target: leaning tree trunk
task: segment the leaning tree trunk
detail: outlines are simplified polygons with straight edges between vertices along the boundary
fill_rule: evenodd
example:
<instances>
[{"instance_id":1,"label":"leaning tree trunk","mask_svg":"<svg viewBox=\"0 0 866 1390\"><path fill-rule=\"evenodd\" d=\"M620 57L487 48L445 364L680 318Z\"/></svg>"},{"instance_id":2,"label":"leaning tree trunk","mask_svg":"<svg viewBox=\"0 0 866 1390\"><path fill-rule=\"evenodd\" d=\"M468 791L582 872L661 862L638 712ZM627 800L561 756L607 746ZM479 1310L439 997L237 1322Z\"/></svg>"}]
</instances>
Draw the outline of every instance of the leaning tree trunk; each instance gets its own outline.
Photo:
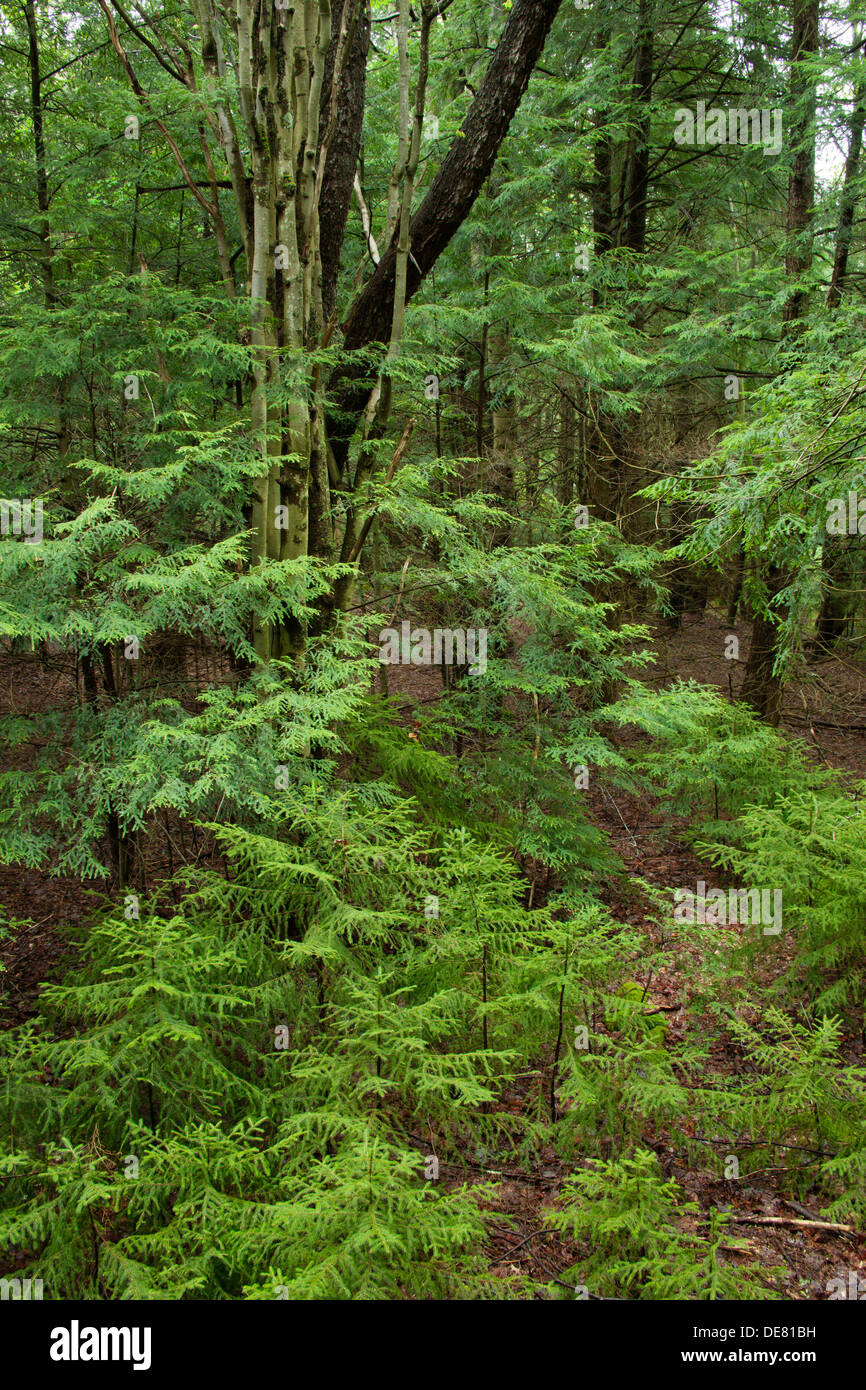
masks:
<instances>
[{"instance_id":1,"label":"leaning tree trunk","mask_svg":"<svg viewBox=\"0 0 866 1390\"><path fill-rule=\"evenodd\" d=\"M159 55L161 67L186 89L184 99L199 115L210 199L193 176L180 145L144 87L121 40L118 23L141 41L141 30L118 0L99 0L113 45L135 94L172 152L186 186L213 224L226 293L236 293L210 146L218 143L226 160L246 262L254 378L249 424L260 467L252 492L251 567L308 556L343 559L347 570L321 605L321 627L350 602L354 572L376 508L367 496L388 414L391 370L401 340L406 305L467 216L489 175L562 0L515 0L473 103L418 210L412 215L412 196L418 163L430 26L447 5L421 0L421 36L414 108L410 104L408 33L414 14L409 0L397 0L400 89L399 152L390 190L387 247L344 324L343 359L330 384L331 439L326 429L322 371L313 358L336 332L337 282L341 242L351 195L364 112L364 63L370 23L364 0L254 0L192 0L204 77L200 87L188 44ZM275 620L276 599L264 600L252 630L258 660L302 657L306 635L300 623ZM338 491L342 505L343 537L330 534L331 496ZM359 423L364 427L355 474L348 469L349 445ZM368 378L372 344L381 345L379 371L371 393Z\"/></svg>"}]
</instances>

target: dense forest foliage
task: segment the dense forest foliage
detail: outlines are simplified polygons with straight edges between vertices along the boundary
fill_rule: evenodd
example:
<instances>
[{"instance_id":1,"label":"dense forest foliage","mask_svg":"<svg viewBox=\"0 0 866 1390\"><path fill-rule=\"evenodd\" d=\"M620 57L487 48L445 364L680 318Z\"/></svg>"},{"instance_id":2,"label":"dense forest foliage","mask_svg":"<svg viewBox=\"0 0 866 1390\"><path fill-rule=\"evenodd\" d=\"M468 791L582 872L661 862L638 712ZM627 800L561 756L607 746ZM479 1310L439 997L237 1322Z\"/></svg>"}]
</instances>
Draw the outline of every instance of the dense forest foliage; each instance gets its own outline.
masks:
<instances>
[{"instance_id":1,"label":"dense forest foliage","mask_svg":"<svg viewBox=\"0 0 866 1390\"><path fill-rule=\"evenodd\" d=\"M816 1300L866 1296L866 744L866 453L866 19L840 0L0 0L0 957L0 1267L4 1296L97 1300L447 1299Z\"/></svg>"}]
</instances>

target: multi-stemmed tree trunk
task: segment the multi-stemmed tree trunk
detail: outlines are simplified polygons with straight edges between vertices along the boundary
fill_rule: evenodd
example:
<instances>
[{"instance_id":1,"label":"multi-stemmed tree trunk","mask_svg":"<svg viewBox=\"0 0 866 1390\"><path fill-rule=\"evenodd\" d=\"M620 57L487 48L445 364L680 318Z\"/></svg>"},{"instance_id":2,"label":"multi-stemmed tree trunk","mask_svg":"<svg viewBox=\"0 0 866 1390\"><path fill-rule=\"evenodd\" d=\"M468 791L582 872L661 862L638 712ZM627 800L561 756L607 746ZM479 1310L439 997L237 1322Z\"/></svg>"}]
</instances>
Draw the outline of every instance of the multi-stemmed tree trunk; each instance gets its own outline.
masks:
<instances>
[{"instance_id":1,"label":"multi-stemmed tree trunk","mask_svg":"<svg viewBox=\"0 0 866 1390\"><path fill-rule=\"evenodd\" d=\"M250 342L254 352L250 426L261 469L252 491L252 563L299 557L308 553L310 476L319 476L318 460L324 456L321 388L304 369L304 355L321 340L323 315L318 206L323 180L327 140L320 140L320 100L332 25L330 0L316 0L283 8L250 0L237 0L232 14L215 0L192 0L201 44L202 88L188 47L185 64L164 53L161 64L197 97L211 197L204 196L189 172L188 160L163 122L156 121L172 150L186 182L213 223L224 284L234 294L224 218L205 123L210 127L211 142L221 147L229 173L246 261L246 292L251 302ZM289 624L276 624L261 618L254 623L253 643L260 660L299 651L303 636ZM113 46L141 103L152 113L154 108L122 40L110 4L101 0ZM344 12L336 46L342 57L346 50L352 13ZM233 73L235 101L226 99ZM280 389L286 378L293 383L288 393Z\"/></svg>"},{"instance_id":2,"label":"multi-stemmed tree trunk","mask_svg":"<svg viewBox=\"0 0 866 1390\"><path fill-rule=\"evenodd\" d=\"M369 531L368 488L389 414L391 362L399 349L406 305L468 214L491 169L562 0L515 0L474 101L426 196L413 216L412 205L419 150L431 23L449 4L421 3L421 38L413 101L408 36L415 15L408 0L398 0L396 16L400 74L398 152L389 191L388 228L381 258L343 325L345 355L330 384L312 357L337 334L338 279L343 235L352 196L364 110L364 62L369 40L369 16L362 0L192 0L201 51L196 63L187 45L149 46L163 66L198 102L210 198L190 172L188 159L155 109L118 32L118 18L140 40L142 31L115 0L100 0L113 44L132 86L175 156L186 185L213 223L225 288L234 291L214 159L218 145L227 167L245 254L254 368L249 424L262 465L252 492L252 565L316 555L356 565ZM300 625L270 620L264 612L254 625L253 642L259 659L300 656L305 638ZM352 568L322 605L322 623L352 600ZM379 369L371 390L368 364L357 351L379 344ZM360 423L363 437L354 472L349 467L349 445ZM326 419L326 385L334 407ZM340 512L339 534L331 517Z\"/></svg>"}]
</instances>

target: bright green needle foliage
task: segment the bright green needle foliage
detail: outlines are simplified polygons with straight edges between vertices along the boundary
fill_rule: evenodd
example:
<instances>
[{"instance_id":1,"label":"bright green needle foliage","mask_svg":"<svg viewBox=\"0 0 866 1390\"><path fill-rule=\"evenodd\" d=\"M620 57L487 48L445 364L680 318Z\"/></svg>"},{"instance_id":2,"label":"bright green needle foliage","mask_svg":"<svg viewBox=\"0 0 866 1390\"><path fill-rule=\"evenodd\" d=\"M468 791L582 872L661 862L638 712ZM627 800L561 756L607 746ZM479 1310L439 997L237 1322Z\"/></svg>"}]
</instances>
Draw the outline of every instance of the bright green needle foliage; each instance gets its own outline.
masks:
<instances>
[{"instance_id":1,"label":"bright green needle foliage","mask_svg":"<svg viewBox=\"0 0 866 1390\"><path fill-rule=\"evenodd\" d=\"M713 1210L705 1221L698 1221L700 1209L695 1202L686 1201L677 1182L665 1179L656 1153L639 1148L610 1161L597 1161L576 1175L563 1191L564 1207L548 1214L552 1227L587 1247L587 1253L568 1275L596 1296L664 1300L768 1299L775 1296L771 1279L780 1272L752 1262L742 1263L729 1258L744 1245L728 1231L724 1214Z\"/></svg>"}]
</instances>

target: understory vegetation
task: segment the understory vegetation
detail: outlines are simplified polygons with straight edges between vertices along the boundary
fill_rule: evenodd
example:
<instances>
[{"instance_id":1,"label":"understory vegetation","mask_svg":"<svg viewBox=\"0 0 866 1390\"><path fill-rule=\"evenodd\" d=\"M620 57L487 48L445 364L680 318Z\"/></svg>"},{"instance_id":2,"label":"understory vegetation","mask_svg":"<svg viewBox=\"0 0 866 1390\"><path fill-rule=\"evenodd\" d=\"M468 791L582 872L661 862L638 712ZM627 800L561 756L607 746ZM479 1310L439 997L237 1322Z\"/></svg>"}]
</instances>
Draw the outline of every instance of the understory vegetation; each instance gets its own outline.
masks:
<instances>
[{"instance_id":1,"label":"understory vegetation","mask_svg":"<svg viewBox=\"0 0 866 1390\"><path fill-rule=\"evenodd\" d=\"M866 567L858 523L866 431L862 137L866 97L863 21L841 0L686 5L624 0L591 8L538 0L309 4L0 0L0 243L0 882L0 1276L41 1281L50 1300L783 1299L826 1297L829 1275L855 1267L866 1219L866 769L855 755L825 756L816 726L858 729ZM781 148L731 141L690 148L672 132L697 104L783 114ZM854 711L812 706L817 674L833 668L857 678ZM707 633L701 678L667 660L688 622ZM836 1241L808 1264L769 1238L788 1220L810 1260L809 1226Z\"/></svg>"}]
</instances>

